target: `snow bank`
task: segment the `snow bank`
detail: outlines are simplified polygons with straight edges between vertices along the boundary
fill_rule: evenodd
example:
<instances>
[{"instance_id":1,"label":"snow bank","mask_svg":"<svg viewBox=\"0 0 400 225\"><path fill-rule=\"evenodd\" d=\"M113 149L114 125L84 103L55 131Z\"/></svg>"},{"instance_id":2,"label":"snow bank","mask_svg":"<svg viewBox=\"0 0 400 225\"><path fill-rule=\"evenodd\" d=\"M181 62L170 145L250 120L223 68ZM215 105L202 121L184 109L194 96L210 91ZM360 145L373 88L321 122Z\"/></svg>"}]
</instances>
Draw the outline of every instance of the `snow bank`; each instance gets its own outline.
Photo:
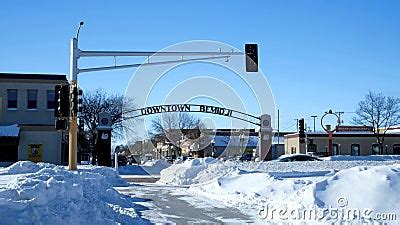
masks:
<instances>
[{"instance_id":1,"label":"snow bank","mask_svg":"<svg viewBox=\"0 0 400 225\"><path fill-rule=\"evenodd\" d=\"M323 161L303 162L264 162L260 163L250 162L224 162L208 158L191 160L180 164L175 164L161 172L160 182L175 185L189 185L189 191L194 193L240 209L245 213L248 213L264 222L268 219L277 222L287 222L296 223L307 220L312 224L316 221L338 222L358 220L362 222L374 220L379 213L395 214L398 218L400 214L400 163L397 157L379 157L371 156L352 159L354 157L338 156ZM278 215L272 217L261 217L260 212L266 208L270 210L294 210L298 213L311 212L323 213L321 217L317 214L301 217L305 220L282 218ZM337 209L351 211L344 217L335 217L327 213L326 209ZM372 211L371 215L361 215L365 210ZM351 209L357 209L360 215L353 215Z\"/></svg>"},{"instance_id":2,"label":"snow bank","mask_svg":"<svg viewBox=\"0 0 400 225\"><path fill-rule=\"evenodd\" d=\"M400 189L400 164L372 167L356 167L340 171L335 174L330 174L319 179L309 178L284 179L276 178L268 173L262 172L250 172L241 170L237 170L221 177L207 184L192 186L188 189L192 192L216 200L221 201L228 205L237 207L247 212L251 212L254 216L260 218L260 212L267 213L261 219L281 221L300 221L300 219L295 220L291 220L280 215L271 213L274 210L287 210L287 212L293 210L297 213L314 210L324 213L326 209L360 210L362 212L367 209L373 212L366 217L361 213L361 218L352 218L350 214L343 217L334 217L330 214L318 218L322 221L337 222L350 221L355 219L359 219L363 221L371 221L377 213L394 213L400 217L400 196L398 193ZM316 218L303 218L301 219L310 220L316 220ZM261 209L265 211L258 211Z\"/></svg>"},{"instance_id":3,"label":"snow bank","mask_svg":"<svg viewBox=\"0 0 400 225\"><path fill-rule=\"evenodd\" d=\"M34 163L30 161L20 161L18 162L17 162L8 167L0 169L0 175L11 175L29 173L34 173L44 168L53 168L56 166L48 163Z\"/></svg>"},{"instance_id":4,"label":"snow bank","mask_svg":"<svg viewBox=\"0 0 400 225\"><path fill-rule=\"evenodd\" d=\"M400 155L378 155L360 156L341 155L337 155L339 156L324 157L322 158L323 160L338 161L389 161L400 160Z\"/></svg>"},{"instance_id":5,"label":"snow bank","mask_svg":"<svg viewBox=\"0 0 400 225\"><path fill-rule=\"evenodd\" d=\"M191 160L187 160L180 164L175 164L161 171L160 175L161 175L159 182L168 184L183 185L188 185L198 183L199 178L196 178L199 173L207 168L211 165L218 164L222 164L222 162L210 157L205 158L200 158Z\"/></svg>"},{"instance_id":6,"label":"snow bank","mask_svg":"<svg viewBox=\"0 0 400 225\"><path fill-rule=\"evenodd\" d=\"M153 161L149 161L147 162L143 165L132 165L122 166L118 168L119 173L123 175L148 175L159 176L161 171L171 166L171 164L164 160L155 160Z\"/></svg>"},{"instance_id":7,"label":"snow bank","mask_svg":"<svg viewBox=\"0 0 400 225\"><path fill-rule=\"evenodd\" d=\"M99 174L105 177L108 182L113 186L115 187L116 186L120 187L125 186L129 186L129 184L122 178L119 175L115 170L114 168L105 167L97 166L85 165L81 165L78 167L78 171L94 173Z\"/></svg>"},{"instance_id":8,"label":"snow bank","mask_svg":"<svg viewBox=\"0 0 400 225\"><path fill-rule=\"evenodd\" d=\"M372 167L357 167L341 171L337 173L333 176L325 180L319 182L315 184L315 195L316 203L321 207L326 207L330 205L338 205L338 198L345 198L347 202L347 207L361 209L368 208L376 212L396 212L400 217L400 197L399 193L400 189L400 164L397 165Z\"/></svg>"},{"instance_id":9,"label":"snow bank","mask_svg":"<svg viewBox=\"0 0 400 225\"><path fill-rule=\"evenodd\" d=\"M8 167L0 169L0 175L12 175L32 173L36 173L42 169L47 168L52 169L56 167L55 165L47 163L36 163L29 161L20 161L15 163ZM86 165L78 165L78 171L82 171L94 173L104 176L109 183L114 186L126 186L130 185L124 180L118 174L113 168L96 166Z\"/></svg>"},{"instance_id":10,"label":"snow bank","mask_svg":"<svg viewBox=\"0 0 400 225\"><path fill-rule=\"evenodd\" d=\"M2 217L1 224L97 224L133 223L135 224L143 222L138 217L134 209L135 205L126 197L118 193L113 187L109 180L111 172L104 168L87 168L76 171L68 171L63 167L51 165L37 164L41 168L36 172L37 168L34 164L26 162L19 162L3 170L10 173L14 173L18 172L20 175L10 181L0 189L0 215L7 215ZM25 174L21 174L22 171L29 171Z\"/></svg>"},{"instance_id":11,"label":"snow bank","mask_svg":"<svg viewBox=\"0 0 400 225\"><path fill-rule=\"evenodd\" d=\"M283 162L271 161L258 163L254 162L221 161L215 160L212 158L208 158L204 159L198 159L187 161L181 164L175 164L161 172L160 182L167 184L178 185L187 185L198 184L211 181L217 178L230 173L238 169L248 171L263 172L267 172L276 178L285 178L308 177L324 176L335 172L336 171L343 170L358 166L370 166L391 165L395 163L400 163L400 161L384 161L360 160L344 161L340 160L330 161L290 162ZM366 158L370 160L374 158Z\"/></svg>"}]
</instances>

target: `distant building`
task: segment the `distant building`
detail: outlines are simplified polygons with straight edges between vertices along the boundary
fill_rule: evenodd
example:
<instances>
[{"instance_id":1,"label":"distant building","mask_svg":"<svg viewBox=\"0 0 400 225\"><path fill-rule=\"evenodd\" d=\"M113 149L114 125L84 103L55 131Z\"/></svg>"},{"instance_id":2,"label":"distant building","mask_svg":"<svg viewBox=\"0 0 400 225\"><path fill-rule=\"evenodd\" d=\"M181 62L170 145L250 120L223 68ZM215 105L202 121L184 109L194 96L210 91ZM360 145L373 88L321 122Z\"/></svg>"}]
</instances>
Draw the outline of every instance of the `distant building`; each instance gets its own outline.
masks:
<instances>
[{"instance_id":1,"label":"distant building","mask_svg":"<svg viewBox=\"0 0 400 225\"><path fill-rule=\"evenodd\" d=\"M348 126L348 131L335 132L333 135L333 155L375 155L379 153L379 146L376 140L376 138L373 132L368 130L362 129L357 130L357 126ZM299 133L285 135L284 139L285 145L285 154L298 154L300 153L305 154L306 152L321 156L325 156L328 155L328 134L324 132L309 132L307 135L308 143L300 143ZM392 132L388 132L385 136L383 154L389 154L400 155L400 133Z\"/></svg>"},{"instance_id":2,"label":"distant building","mask_svg":"<svg viewBox=\"0 0 400 225\"><path fill-rule=\"evenodd\" d=\"M19 160L26 160L47 162L59 164L66 160L66 151L62 151L67 147L62 144L63 140L63 135L54 128L54 119L55 95L54 91L55 85L67 81L65 75L33 74L22 74L0 73L0 161L4 164L15 162Z\"/></svg>"},{"instance_id":3,"label":"distant building","mask_svg":"<svg viewBox=\"0 0 400 225\"><path fill-rule=\"evenodd\" d=\"M183 156L204 157L211 157L234 158L240 156L245 153L254 154L258 144L259 138L259 133L254 129L205 129L201 131L200 138L192 139L185 137L178 141L174 144L167 140L162 140L157 144L159 153L159 157L170 157L175 158L181 155ZM289 133L287 132L283 132L278 139L277 133L274 134L271 150L267 158L270 159L274 159L284 154L284 135ZM187 133L184 129L181 134Z\"/></svg>"}]
</instances>

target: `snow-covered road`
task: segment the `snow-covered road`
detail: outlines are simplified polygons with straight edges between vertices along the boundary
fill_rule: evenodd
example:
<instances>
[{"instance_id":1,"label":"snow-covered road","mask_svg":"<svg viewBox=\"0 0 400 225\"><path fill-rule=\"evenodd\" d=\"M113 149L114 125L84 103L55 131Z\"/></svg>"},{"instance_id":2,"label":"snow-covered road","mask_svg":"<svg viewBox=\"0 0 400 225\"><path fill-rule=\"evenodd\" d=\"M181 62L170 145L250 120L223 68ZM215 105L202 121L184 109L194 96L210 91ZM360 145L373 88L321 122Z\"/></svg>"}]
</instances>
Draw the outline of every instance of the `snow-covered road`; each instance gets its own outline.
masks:
<instances>
[{"instance_id":1,"label":"snow-covered road","mask_svg":"<svg viewBox=\"0 0 400 225\"><path fill-rule=\"evenodd\" d=\"M186 224L191 222L200 223L222 223L226 222L241 223L250 223L254 220L237 209L232 207L228 207L220 203L215 202L203 197L195 196L187 191L187 188L172 186L144 183L140 184L133 184L129 187L117 188L118 192L131 196L135 204L143 206L136 209L137 212L142 218L147 219L154 223L167 223Z\"/></svg>"}]
</instances>

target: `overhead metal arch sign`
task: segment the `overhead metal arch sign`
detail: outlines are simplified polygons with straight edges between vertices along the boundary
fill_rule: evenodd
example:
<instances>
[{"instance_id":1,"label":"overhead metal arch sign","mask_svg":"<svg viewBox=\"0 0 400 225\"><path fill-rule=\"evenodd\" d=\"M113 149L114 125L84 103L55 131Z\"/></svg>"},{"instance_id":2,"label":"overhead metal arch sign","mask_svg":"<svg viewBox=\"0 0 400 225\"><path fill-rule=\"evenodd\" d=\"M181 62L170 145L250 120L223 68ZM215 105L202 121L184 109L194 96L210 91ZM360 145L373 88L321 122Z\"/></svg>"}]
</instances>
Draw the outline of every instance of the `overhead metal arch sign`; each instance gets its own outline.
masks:
<instances>
[{"instance_id":1,"label":"overhead metal arch sign","mask_svg":"<svg viewBox=\"0 0 400 225\"><path fill-rule=\"evenodd\" d=\"M260 117L252 115L242 112L235 110L222 107L206 105L196 104L170 104L166 105L158 105L145 107L133 110L132 112L136 111L140 113L130 118L135 118L143 116L157 114L162 113L185 112L190 112L205 113L219 115L233 118L247 122L256 125L261 126Z\"/></svg>"}]
</instances>

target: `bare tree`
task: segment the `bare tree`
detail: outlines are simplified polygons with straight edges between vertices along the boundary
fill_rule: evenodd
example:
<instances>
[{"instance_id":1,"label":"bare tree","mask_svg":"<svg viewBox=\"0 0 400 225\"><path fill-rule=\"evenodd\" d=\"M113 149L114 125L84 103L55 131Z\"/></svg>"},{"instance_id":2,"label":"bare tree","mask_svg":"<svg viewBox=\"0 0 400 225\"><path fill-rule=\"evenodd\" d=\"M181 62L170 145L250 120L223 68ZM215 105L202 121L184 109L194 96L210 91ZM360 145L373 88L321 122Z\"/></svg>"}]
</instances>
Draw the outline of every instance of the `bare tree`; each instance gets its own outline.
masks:
<instances>
[{"instance_id":1,"label":"bare tree","mask_svg":"<svg viewBox=\"0 0 400 225\"><path fill-rule=\"evenodd\" d=\"M176 143L180 139L182 134L183 134L189 138L192 139L198 138L200 135L200 129L203 129L205 127L203 123L197 117L190 115L186 113L166 113L161 116L155 118L151 121L152 125L152 136L157 136L158 139L163 138L167 138L172 141Z\"/></svg>"},{"instance_id":2,"label":"bare tree","mask_svg":"<svg viewBox=\"0 0 400 225\"><path fill-rule=\"evenodd\" d=\"M83 119L84 123L85 131L85 137L88 142L92 145L94 150L97 130L98 117L99 113L103 112L107 112L111 114L111 124L113 129L112 132L113 136L117 138L121 137L124 128L124 116L126 112L131 111L135 108L132 99L126 99L123 95L119 94L110 95L100 89L98 89L93 91L85 92L83 96L83 109L79 119ZM96 152L93 152L93 160L95 164L96 158Z\"/></svg>"},{"instance_id":3,"label":"bare tree","mask_svg":"<svg viewBox=\"0 0 400 225\"><path fill-rule=\"evenodd\" d=\"M376 93L369 91L364 100L360 101L357 108L356 113L356 117L353 118L353 122L360 125L369 126L373 127L373 131L379 145L381 155L383 152L383 145L386 133L390 127L400 124L400 98L385 96L381 93Z\"/></svg>"}]
</instances>

